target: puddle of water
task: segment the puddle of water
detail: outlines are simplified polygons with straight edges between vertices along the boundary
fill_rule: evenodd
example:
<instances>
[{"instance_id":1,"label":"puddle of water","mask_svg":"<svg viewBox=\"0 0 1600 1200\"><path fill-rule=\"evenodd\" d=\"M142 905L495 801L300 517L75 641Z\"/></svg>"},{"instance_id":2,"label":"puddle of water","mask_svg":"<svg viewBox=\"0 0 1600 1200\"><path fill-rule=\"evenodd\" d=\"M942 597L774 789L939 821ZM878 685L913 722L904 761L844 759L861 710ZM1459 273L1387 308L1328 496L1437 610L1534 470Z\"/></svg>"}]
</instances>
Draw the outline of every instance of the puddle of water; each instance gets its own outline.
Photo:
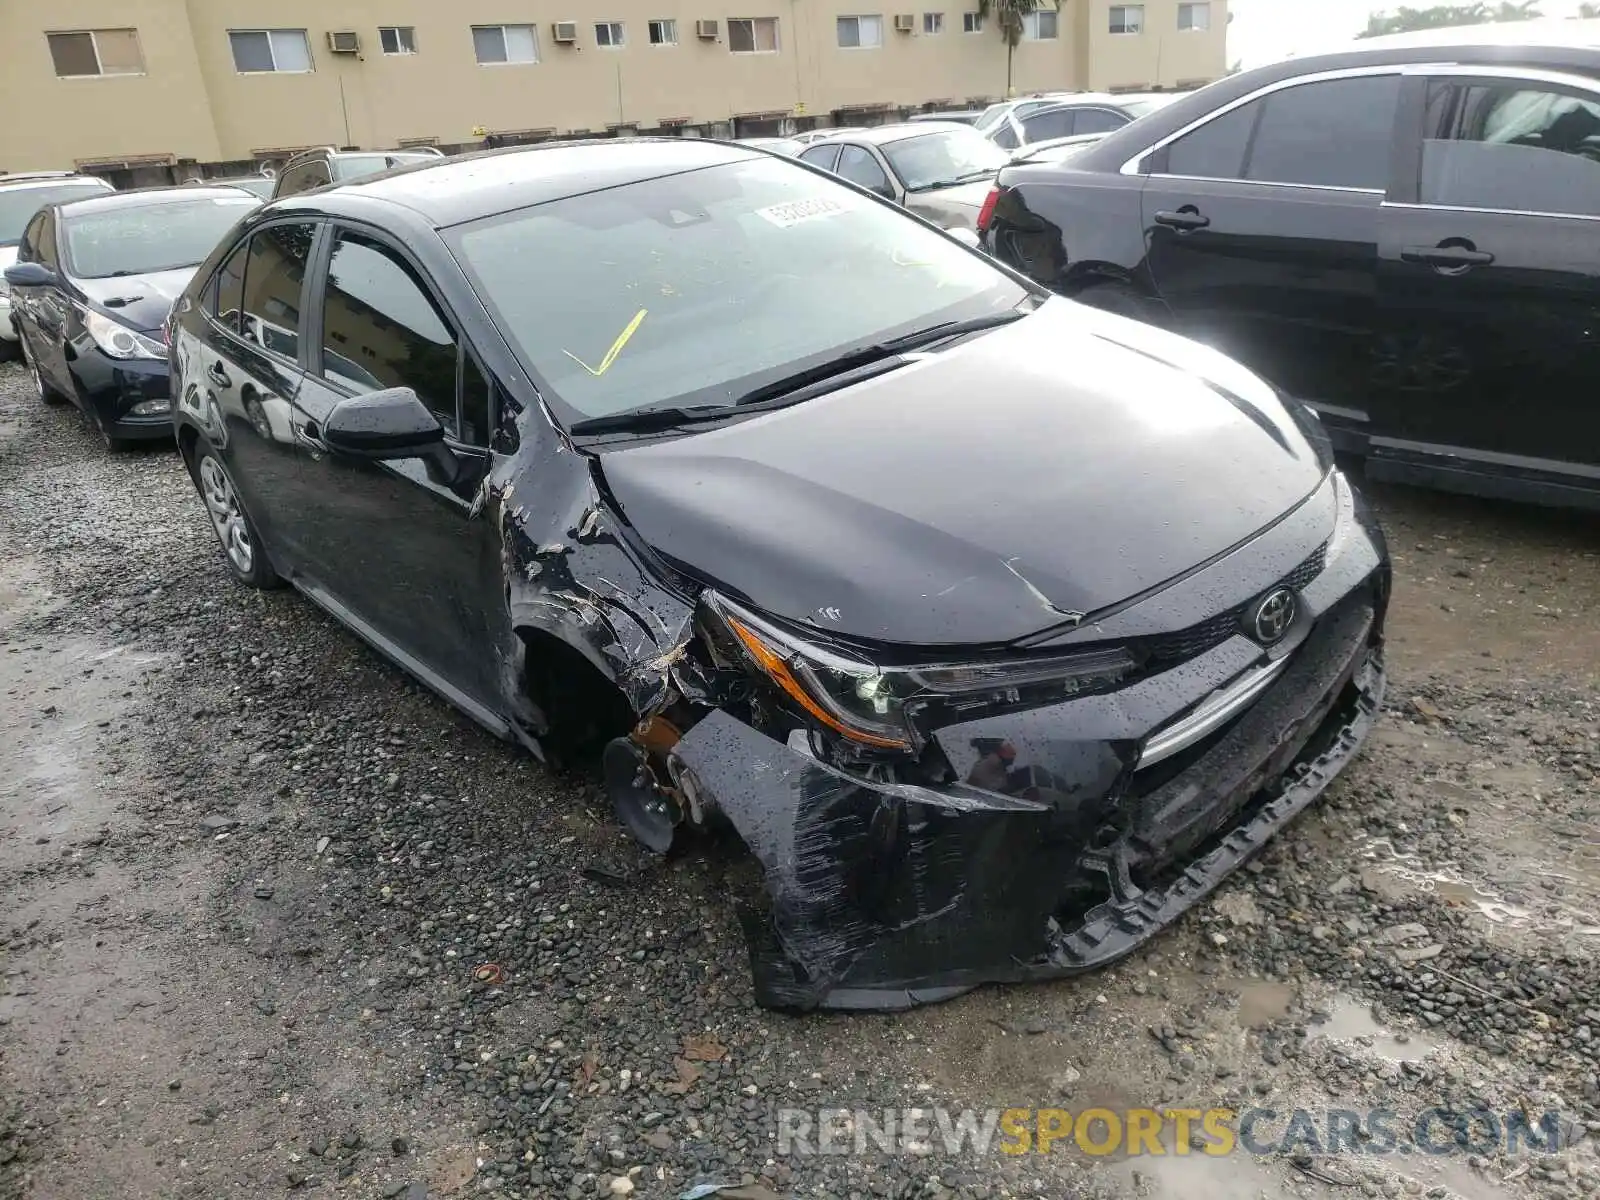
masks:
<instances>
[{"instance_id":1,"label":"puddle of water","mask_svg":"<svg viewBox=\"0 0 1600 1200\"><path fill-rule=\"evenodd\" d=\"M1402 892L1435 895L1449 904L1475 909L1479 916L1492 924L1513 929L1527 928L1537 922L1544 929L1556 928L1582 936L1600 936L1600 921L1589 914L1567 909L1554 909L1549 915L1541 915L1528 908L1508 902L1450 868L1429 866L1418 855L1398 852L1388 839L1379 838L1368 841L1360 855L1373 865L1362 871L1363 880L1382 890L1384 880L1393 881Z\"/></svg>"},{"instance_id":2,"label":"puddle of water","mask_svg":"<svg viewBox=\"0 0 1600 1200\"><path fill-rule=\"evenodd\" d=\"M1262 1028L1287 1015L1294 993L1290 986L1280 983L1252 980L1240 984L1237 1020L1240 1027L1248 1029Z\"/></svg>"},{"instance_id":3,"label":"puddle of water","mask_svg":"<svg viewBox=\"0 0 1600 1200\"><path fill-rule=\"evenodd\" d=\"M1335 1001L1328 1021L1310 1027L1311 1036L1334 1041L1353 1042L1368 1049L1375 1055L1396 1062L1421 1061L1439 1045L1437 1041L1424 1035L1412 1035L1387 1029L1374 1018L1368 1006L1350 997L1340 997Z\"/></svg>"}]
</instances>

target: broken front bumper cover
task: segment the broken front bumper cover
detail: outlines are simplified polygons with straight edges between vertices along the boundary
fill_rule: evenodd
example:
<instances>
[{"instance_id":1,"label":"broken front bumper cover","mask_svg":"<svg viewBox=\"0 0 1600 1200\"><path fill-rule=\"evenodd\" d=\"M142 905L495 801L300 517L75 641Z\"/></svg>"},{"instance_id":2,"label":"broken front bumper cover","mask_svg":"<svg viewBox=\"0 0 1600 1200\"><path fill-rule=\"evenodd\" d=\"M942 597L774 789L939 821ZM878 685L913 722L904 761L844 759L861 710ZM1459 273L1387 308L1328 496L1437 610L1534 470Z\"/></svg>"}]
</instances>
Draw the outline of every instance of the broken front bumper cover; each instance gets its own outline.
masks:
<instances>
[{"instance_id":1,"label":"broken front bumper cover","mask_svg":"<svg viewBox=\"0 0 1600 1200\"><path fill-rule=\"evenodd\" d=\"M984 983L1050 979L1099 968L1132 952L1202 899L1321 794L1359 748L1381 708L1385 679L1377 628L1383 604L1371 580L1329 609L1262 695L1215 738L1148 777L1138 770L1139 741L1074 733L1105 722L1115 696L967 724L943 744L975 746L974 755L1001 743L1042 765L1001 770L1000 777L970 762L957 764L971 783L942 788L865 781L775 741L723 712L710 713L675 748L699 791L727 815L766 870L770 909L745 912L758 1004L778 1009L899 1009L946 999Z\"/></svg>"}]
</instances>

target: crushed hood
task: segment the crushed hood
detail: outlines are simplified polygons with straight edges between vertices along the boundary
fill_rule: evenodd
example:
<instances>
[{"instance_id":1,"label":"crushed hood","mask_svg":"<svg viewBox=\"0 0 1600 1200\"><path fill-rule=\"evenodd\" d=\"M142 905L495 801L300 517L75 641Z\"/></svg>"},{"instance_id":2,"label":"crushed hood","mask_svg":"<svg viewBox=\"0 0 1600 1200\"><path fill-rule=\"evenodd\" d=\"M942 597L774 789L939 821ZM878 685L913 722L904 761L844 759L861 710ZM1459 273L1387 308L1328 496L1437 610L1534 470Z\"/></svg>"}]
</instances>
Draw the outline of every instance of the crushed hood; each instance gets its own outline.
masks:
<instances>
[{"instance_id":1,"label":"crushed hood","mask_svg":"<svg viewBox=\"0 0 1600 1200\"><path fill-rule=\"evenodd\" d=\"M631 525L656 549L704 580L773 614L854 638L922 646L990 644L1010 641L1137 596L1250 538L1314 491L1325 469L1271 389L1229 360L1187 340L1054 298L1031 316L879 377L789 408L674 440L627 445L601 455L600 470Z\"/></svg>"},{"instance_id":2,"label":"crushed hood","mask_svg":"<svg viewBox=\"0 0 1600 1200\"><path fill-rule=\"evenodd\" d=\"M75 283L95 306L131 328L145 332L159 329L176 301L193 277L196 268L187 267L143 275L101 279L74 279Z\"/></svg>"}]
</instances>

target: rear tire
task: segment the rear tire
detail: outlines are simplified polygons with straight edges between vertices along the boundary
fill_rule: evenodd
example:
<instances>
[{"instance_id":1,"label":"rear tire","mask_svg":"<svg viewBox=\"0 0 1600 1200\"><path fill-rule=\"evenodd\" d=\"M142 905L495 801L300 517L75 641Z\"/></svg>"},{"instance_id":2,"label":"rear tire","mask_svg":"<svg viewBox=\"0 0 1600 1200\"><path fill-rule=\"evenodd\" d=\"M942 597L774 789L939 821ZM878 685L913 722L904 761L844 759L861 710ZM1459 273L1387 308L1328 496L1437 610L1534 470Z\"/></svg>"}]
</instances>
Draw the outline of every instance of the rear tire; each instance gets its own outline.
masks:
<instances>
[{"instance_id":1,"label":"rear tire","mask_svg":"<svg viewBox=\"0 0 1600 1200\"><path fill-rule=\"evenodd\" d=\"M1167 314L1162 306L1127 283L1119 280L1091 283L1072 297L1079 302L1118 315L1159 327L1165 327L1168 323Z\"/></svg>"},{"instance_id":2,"label":"rear tire","mask_svg":"<svg viewBox=\"0 0 1600 1200\"><path fill-rule=\"evenodd\" d=\"M265 590L281 586L282 581L269 560L256 529L243 508L228 472L219 454L209 441L202 437L193 444L191 458L191 474L223 551L225 563L236 581L252 589Z\"/></svg>"}]
</instances>

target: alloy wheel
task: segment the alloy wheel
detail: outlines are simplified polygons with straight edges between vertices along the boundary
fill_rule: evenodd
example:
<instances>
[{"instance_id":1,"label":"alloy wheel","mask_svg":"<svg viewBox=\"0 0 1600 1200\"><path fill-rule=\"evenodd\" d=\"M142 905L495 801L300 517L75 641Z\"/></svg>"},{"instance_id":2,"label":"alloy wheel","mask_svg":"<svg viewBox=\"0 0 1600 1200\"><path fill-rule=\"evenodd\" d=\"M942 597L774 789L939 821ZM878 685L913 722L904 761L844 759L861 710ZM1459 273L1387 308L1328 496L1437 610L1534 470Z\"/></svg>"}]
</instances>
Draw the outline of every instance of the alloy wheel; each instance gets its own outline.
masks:
<instances>
[{"instance_id":1,"label":"alloy wheel","mask_svg":"<svg viewBox=\"0 0 1600 1200\"><path fill-rule=\"evenodd\" d=\"M254 564L254 552L247 524L232 484L225 470L215 458L208 455L201 459L198 472L201 494L219 539L230 561L239 573L249 576Z\"/></svg>"}]
</instances>

